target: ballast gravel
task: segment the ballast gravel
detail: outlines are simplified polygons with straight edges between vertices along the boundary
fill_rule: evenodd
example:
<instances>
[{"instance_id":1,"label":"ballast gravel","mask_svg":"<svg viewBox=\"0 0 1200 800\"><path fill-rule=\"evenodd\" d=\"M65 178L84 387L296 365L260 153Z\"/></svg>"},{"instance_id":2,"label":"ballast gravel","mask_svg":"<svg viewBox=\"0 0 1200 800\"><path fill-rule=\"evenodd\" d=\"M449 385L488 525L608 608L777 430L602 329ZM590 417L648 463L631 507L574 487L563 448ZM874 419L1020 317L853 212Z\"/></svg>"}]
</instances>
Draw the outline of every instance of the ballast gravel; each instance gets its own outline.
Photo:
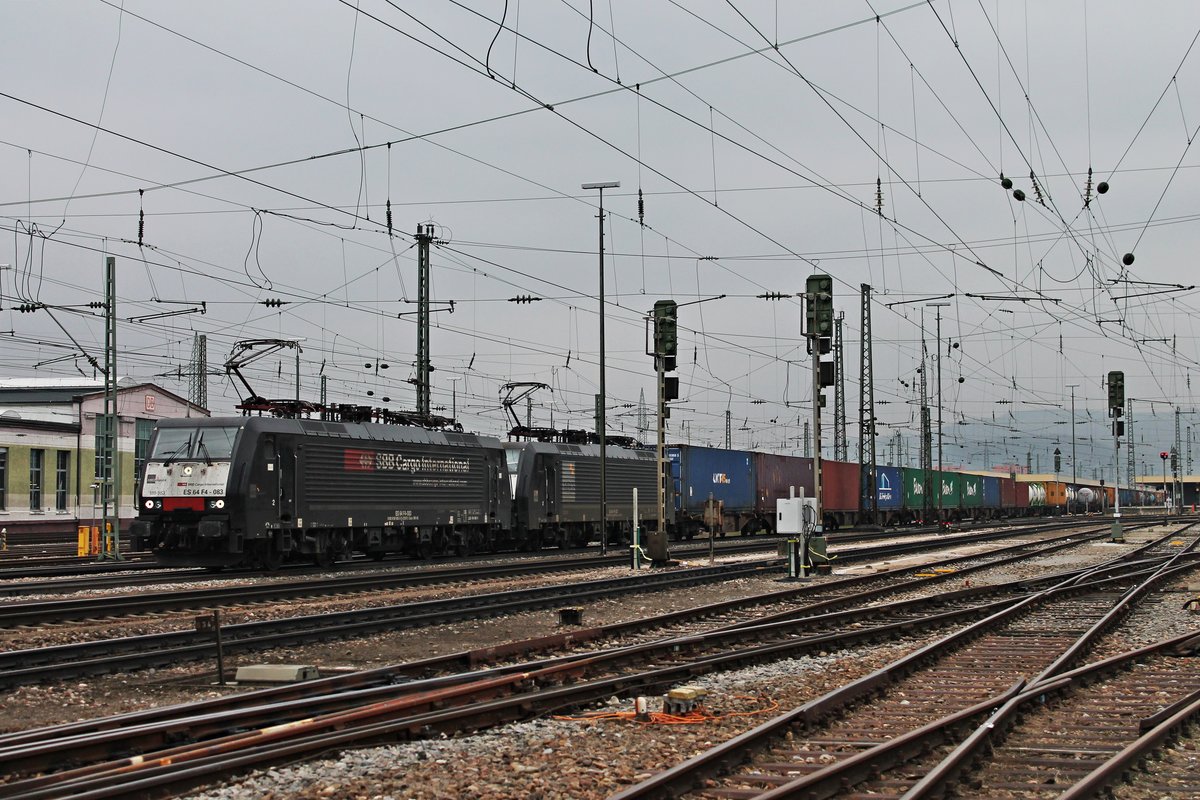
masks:
<instances>
[{"instance_id":1,"label":"ballast gravel","mask_svg":"<svg viewBox=\"0 0 1200 800\"><path fill-rule=\"evenodd\" d=\"M505 726L488 732L458 738L410 742L346 752L327 759L262 772L190 796L190 800L295 800L314 797L360 798L374 800L439 800L446 798L573 800L604 798L757 725L771 715L724 716L778 705L778 712L793 708L874 670L929 642L919 637L864 649L816 654L699 678L692 682L709 690L708 710L719 719L697 725L645 725L614 715L633 710L633 698L612 698L602 710L615 714L596 722L583 721L584 711L571 720L543 719ZM1093 658L1193 631L1200 634L1200 617L1182 608L1189 586L1182 578L1129 616L1119 634L1103 639ZM1187 738L1172 750L1173 759L1194 764L1197 740ZM1045 570L1045 565L1030 564L1008 569L1007 580ZM1114 555L1111 548L1097 548L1096 562ZM1151 795L1133 793L1128 798L1145 798Z\"/></svg>"}]
</instances>

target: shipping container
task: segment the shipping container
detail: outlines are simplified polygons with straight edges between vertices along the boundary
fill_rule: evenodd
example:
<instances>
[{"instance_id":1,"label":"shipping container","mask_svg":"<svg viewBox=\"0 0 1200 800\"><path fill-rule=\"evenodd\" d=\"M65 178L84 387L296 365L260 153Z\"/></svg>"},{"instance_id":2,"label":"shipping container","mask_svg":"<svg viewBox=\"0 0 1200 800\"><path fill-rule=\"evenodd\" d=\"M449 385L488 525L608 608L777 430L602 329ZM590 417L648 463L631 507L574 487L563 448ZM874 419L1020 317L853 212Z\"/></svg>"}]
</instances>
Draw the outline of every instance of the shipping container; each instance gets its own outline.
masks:
<instances>
[{"instance_id":1,"label":"shipping container","mask_svg":"<svg viewBox=\"0 0 1200 800\"><path fill-rule=\"evenodd\" d=\"M855 463L822 460L822 507L824 512L859 512L860 477L860 466Z\"/></svg>"},{"instance_id":2,"label":"shipping container","mask_svg":"<svg viewBox=\"0 0 1200 800\"><path fill-rule=\"evenodd\" d=\"M757 510L773 517L776 512L776 504L779 499L787 499L793 487L797 497L803 496L809 498L814 497L814 485L812 459L808 458L761 453L754 453L755 469Z\"/></svg>"},{"instance_id":3,"label":"shipping container","mask_svg":"<svg viewBox=\"0 0 1200 800\"><path fill-rule=\"evenodd\" d=\"M967 474L962 474L961 479L962 492L961 499L962 508L981 508L984 504L984 480L983 476Z\"/></svg>"},{"instance_id":4,"label":"shipping container","mask_svg":"<svg viewBox=\"0 0 1200 800\"><path fill-rule=\"evenodd\" d=\"M1010 509L1018 506L1017 499L1017 485L1014 479L1008 478L999 478L1000 494L1000 502L999 507L1005 509ZM1026 492L1026 505L1027 503L1027 490Z\"/></svg>"},{"instance_id":5,"label":"shipping container","mask_svg":"<svg viewBox=\"0 0 1200 800\"><path fill-rule=\"evenodd\" d=\"M935 470L936 480L940 488L940 505L935 501L935 505L943 510L950 509L957 509L962 505L963 483L963 477L960 473L946 472L937 473Z\"/></svg>"},{"instance_id":6,"label":"shipping container","mask_svg":"<svg viewBox=\"0 0 1200 800\"><path fill-rule=\"evenodd\" d=\"M982 507L990 509L999 509L1003 507L1003 503L1001 483L1002 479L992 476L982 476Z\"/></svg>"},{"instance_id":7,"label":"shipping container","mask_svg":"<svg viewBox=\"0 0 1200 800\"><path fill-rule=\"evenodd\" d=\"M1015 507L1020 509L1029 508L1032 504L1031 499L1030 484L1013 481L1014 503Z\"/></svg>"},{"instance_id":8,"label":"shipping container","mask_svg":"<svg viewBox=\"0 0 1200 800\"><path fill-rule=\"evenodd\" d=\"M926 485L925 475L922 470L905 466L901 471L903 479L903 500L904 508L911 510L920 515L925 505Z\"/></svg>"},{"instance_id":9,"label":"shipping container","mask_svg":"<svg viewBox=\"0 0 1200 800\"><path fill-rule=\"evenodd\" d=\"M676 508L698 516L702 516L705 502L710 498L723 502L726 514L754 513L755 505L755 492L754 455L749 452L685 445L668 447L672 478L674 482Z\"/></svg>"},{"instance_id":10,"label":"shipping container","mask_svg":"<svg viewBox=\"0 0 1200 800\"><path fill-rule=\"evenodd\" d=\"M895 467L876 466L876 483L877 505L879 510L900 510L903 506L903 499L904 495L902 474L900 469Z\"/></svg>"}]
</instances>

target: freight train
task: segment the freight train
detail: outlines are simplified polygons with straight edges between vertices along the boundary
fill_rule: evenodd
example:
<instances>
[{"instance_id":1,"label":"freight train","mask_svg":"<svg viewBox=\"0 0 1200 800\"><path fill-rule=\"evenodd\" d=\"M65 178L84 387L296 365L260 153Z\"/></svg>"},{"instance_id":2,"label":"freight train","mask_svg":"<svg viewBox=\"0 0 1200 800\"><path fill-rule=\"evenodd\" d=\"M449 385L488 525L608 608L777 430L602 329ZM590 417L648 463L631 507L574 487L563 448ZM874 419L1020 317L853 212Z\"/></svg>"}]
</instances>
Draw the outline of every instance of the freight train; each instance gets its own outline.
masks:
<instances>
[{"instance_id":1,"label":"freight train","mask_svg":"<svg viewBox=\"0 0 1200 800\"><path fill-rule=\"evenodd\" d=\"M137 498L139 513L130 528L135 549L151 549L163 563L212 567L251 566L275 569L284 561L311 560L324 566L358 552L379 560L390 553L419 557L501 550L534 550L546 545L579 546L602 537L598 445L502 441L493 437L403 425L247 416L243 417L161 420L154 431ZM657 530L655 456L650 451L609 446L606 453L607 535L611 543L627 542L634 523L633 488L639 491L641 525Z\"/></svg>"},{"instance_id":2,"label":"freight train","mask_svg":"<svg viewBox=\"0 0 1200 800\"><path fill-rule=\"evenodd\" d=\"M890 526L925 522L975 520L1097 512L1110 508L1118 496L1113 487L1077 485L1055 480L1025 480L1013 475L913 469L907 467L875 466L876 514L863 511L862 471L859 464L822 459L822 516L826 531L863 522ZM793 492L814 497L813 461L809 458L679 444L668 449L672 492L675 499L675 528L685 539L705 530L737 530L744 534L773 531L777 499L786 498ZM1164 504L1162 491L1120 488L1121 508Z\"/></svg>"},{"instance_id":3,"label":"freight train","mask_svg":"<svg viewBox=\"0 0 1200 800\"><path fill-rule=\"evenodd\" d=\"M214 567L257 566L272 569L289 560L309 560L325 565L359 552L378 560L392 553L424 558L435 555L584 546L603 537L615 544L628 542L636 524L688 540L701 531L754 533L773 531L776 501L795 491L813 497L812 459L678 444L669 448L666 520L658 520L655 453L638 447L607 447L607 522L601 523L599 447L595 444L545 441L505 442L490 436L378 422L246 416L161 420L154 431L137 498L139 514L129 529L135 550L151 549L163 563ZM1117 499L1112 487L1076 486L1057 481L1022 481L1008 476L876 466L876 515L860 510L861 474L859 464L822 460L822 508L826 531L863 522L887 525L1099 511ZM1161 492L1121 489L1121 506L1162 505Z\"/></svg>"}]
</instances>

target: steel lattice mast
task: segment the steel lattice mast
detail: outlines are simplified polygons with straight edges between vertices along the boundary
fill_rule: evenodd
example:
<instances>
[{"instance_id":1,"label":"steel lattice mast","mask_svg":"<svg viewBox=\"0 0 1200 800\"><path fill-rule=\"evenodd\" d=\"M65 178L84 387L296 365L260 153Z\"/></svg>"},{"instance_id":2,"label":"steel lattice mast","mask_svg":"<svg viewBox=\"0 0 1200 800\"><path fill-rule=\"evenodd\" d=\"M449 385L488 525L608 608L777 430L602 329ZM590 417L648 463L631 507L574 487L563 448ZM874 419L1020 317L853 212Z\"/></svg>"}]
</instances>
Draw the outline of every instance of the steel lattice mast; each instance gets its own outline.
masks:
<instances>
[{"instance_id":1,"label":"steel lattice mast","mask_svg":"<svg viewBox=\"0 0 1200 800\"><path fill-rule=\"evenodd\" d=\"M872 524L877 522L878 494L876 483L876 450L873 383L873 360L871 314L871 285L861 284L861 327L859 427L861 440L860 447L860 509Z\"/></svg>"},{"instance_id":2,"label":"steel lattice mast","mask_svg":"<svg viewBox=\"0 0 1200 800\"><path fill-rule=\"evenodd\" d=\"M189 390L189 401L198 407L207 408L207 336L203 334L194 334L191 364L191 370Z\"/></svg>"},{"instance_id":3,"label":"steel lattice mast","mask_svg":"<svg viewBox=\"0 0 1200 800\"><path fill-rule=\"evenodd\" d=\"M845 393L845 373L843 355L843 340L842 335L844 312L840 312L835 320L834 337L835 389L834 427L834 459L843 462L848 462L848 446L846 426Z\"/></svg>"}]
</instances>

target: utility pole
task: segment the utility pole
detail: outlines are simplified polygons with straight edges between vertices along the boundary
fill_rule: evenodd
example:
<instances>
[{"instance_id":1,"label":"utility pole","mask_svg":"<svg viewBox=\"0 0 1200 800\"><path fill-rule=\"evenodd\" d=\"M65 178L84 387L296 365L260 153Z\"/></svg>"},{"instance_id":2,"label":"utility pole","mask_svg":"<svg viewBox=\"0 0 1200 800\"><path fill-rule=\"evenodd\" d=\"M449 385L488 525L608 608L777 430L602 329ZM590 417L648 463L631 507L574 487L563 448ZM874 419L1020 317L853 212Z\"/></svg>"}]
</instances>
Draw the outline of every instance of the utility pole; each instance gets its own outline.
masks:
<instances>
[{"instance_id":1,"label":"utility pole","mask_svg":"<svg viewBox=\"0 0 1200 800\"><path fill-rule=\"evenodd\" d=\"M607 423L606 406L607 402L606 385L605 285L604 254L604 228L603 191L607 188L619 188L619 181L606 181L582 184L582 190L599 190L598 226L599 276L599 370L598 431L600 450L600 505L601 527L601 554L607 554L607 528L608 524L607 485Z\"/></svg>"},{"instance_id":2,"label":"utility pole","mask_svg":"<svg viewBox=\"0 0 1200 800\"><path fill-rule=\"evenodd\" d=\"M434 226L418 224L415 238L418 246L418 302L416 386L417 390L417 414L427 418L431 412L430 315L430 245L434 237Z\"/></svg>"},{"instance_id":3,"label":"utility pole","mask_svg":"<svg viewBox=\"0 0 1200 800\"><path fill-rule=\"evenodd\" d=\"M1072 470L1072 481L1078 492L1078 484L1076 460L1075 412L1075 389L1080 385L1076 384L1067 385L1071 390L1071 448ZM1119 490L1119 476L1115 475L1114 480L1115 487ZM1072 512L1068 507L1068 515Z\"/></svg>"},{"instance_id":4,"label":"utility pole","mask_svg":"<svg viewBox=\"0 0 1200 800\"><path fill-rule=\"evenodd\" d=\"M638 438L639 442L644 442L644 434L649 430L648 421L648 416L644 388L640 390L639 398L637 419L638 431Z\"/></svg>"},{"instance_id":5,"label":"utility pole","mask_svg":"<svg viewBox=\"0 0 1200 800\"><path fill-rule=\"evenodd\" d=\"M931 428L930 411L928 406L927 367L928 360L925 343L923 321L921 331L921 366L918 370L919 376L920 420L920 467L925 483L925 490L923 494L923 520L926 524L932 511L932 499L929 493L936 491L940 499L941 490L939 474L936 488L932 473Z\"/></svg>"},{"instance_id":6,"label":"utility pole","mask_svg":"<svg viewBox=\"0 0 1200 800\"><path fill-rule=\"evenodd\" d=\"M859 410L859 427L861 440L860 453L860 511L874 524L878 524L878 491L876 483L876 433L874 411L872 330L871 317L871 285L861 283L860 399Z\"/></svg>"},{"instance_id":7,"label":"utility pole","mask_svg":"<svg viewBox=\"0 0 1200 800\"><path fill-rule=\"evenodd\" d=\"M835 397L834 422L834 459L843 462L848 462L848 446L846 426L845 393L845 375L843 355L843 331L844 312L840 312L835 319L834 338Z\"/></svg>"},{"instance_id":8,"label":"utility pole","mask_svg":"<svg viewBox=\"0 0 1200 800\"><path fill-rule=\"evenodd\" d=\"M939 479L938 506L938 515L941 520L943 499L940 483L943 466L943 412L941 370L941 357L940 316L941 307L950 306L948 302L932 302L925 305L935 307L936 313L936 326L937 348L936 371L938 412L937 421L937 463Z\"/></svg>"},{"instance_id":9,"label":"utility pole","mask_svg":"<svg viewBox=\"0 0 1200 800\"><path fill-rule=\"evenodd\" d=\"M1135 482L1136 470L1136 446L1134 432L1133 398L1129 397L1126 401L1126 421L1127 473L1127 486L1132 488Z\"/></svg>"},{"instance_id":10,"label":"utility pole","mask_svg":"<svg viewBox=\"0 0 1200 800\"><path fill-rule=\"evenodd\" d=\"M107 256L105 260L105 393L103 423L103 434L101 438L101 475L96 476L101 484L102 504L102 545L98 560L124 560L120 550L120 505L121 477L119 443L119 416L117 406L117 367L115 257Z\"/></svg>"},{"instance_id":11,"label":"utility pole","mask_svg":"<svg viewBox=\"0 0 1200 800\"><path fill-rule=\"evenodd\" d=\"M1183 501L1182 482L1179 467L1179 455L1181 451L1181 431L1180 420L1181 410L1176 404L1174 419L1175 424L1174 439L1174 444L1172 448L1173 490L1177 499L1177 513L1182 514Z\"/></svg>"}]
</instances>

